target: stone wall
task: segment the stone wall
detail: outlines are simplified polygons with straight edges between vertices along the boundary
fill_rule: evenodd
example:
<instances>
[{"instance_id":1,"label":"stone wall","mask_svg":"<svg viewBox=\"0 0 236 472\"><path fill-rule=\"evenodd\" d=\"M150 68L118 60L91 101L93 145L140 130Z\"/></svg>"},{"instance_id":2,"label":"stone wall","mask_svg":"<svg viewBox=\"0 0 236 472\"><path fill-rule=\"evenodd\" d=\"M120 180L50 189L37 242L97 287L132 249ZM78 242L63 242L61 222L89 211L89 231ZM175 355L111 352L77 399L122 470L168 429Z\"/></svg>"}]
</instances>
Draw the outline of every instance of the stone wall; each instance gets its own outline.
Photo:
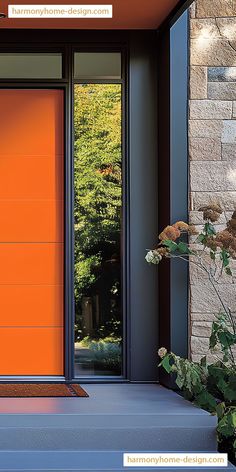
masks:
<instances>
[{"instance_id":1,"label":"stone wall","mask_svg":"<svg viewBox=\"0 0 236 472\"><path fill-rule=\"evenodd\" d=\"M200 207L211 202L219 202L224 210L219 225L223 224L236 208L236 0L197 0L190 9L190 77L189 130L190 182L190 221L198 226L202 224L202 215L197 211ZM213 318L219 307L205 277L192 267L190 273L190 309L191 351L193 360L197 360L208 351L208 339ZM228 302L230 307L236 310L236 288L226 277L221 285L222 294Z\"/></svg>"}]
</instances>

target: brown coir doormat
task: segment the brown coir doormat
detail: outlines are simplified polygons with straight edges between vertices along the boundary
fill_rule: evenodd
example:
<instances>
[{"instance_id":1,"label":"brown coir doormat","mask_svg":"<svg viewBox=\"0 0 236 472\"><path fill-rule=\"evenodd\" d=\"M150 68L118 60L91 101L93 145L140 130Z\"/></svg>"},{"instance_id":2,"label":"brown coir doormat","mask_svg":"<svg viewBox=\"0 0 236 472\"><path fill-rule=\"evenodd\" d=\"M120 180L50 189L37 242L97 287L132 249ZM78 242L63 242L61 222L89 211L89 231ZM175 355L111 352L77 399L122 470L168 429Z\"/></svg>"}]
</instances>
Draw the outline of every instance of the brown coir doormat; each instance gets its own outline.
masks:
<instances>
[{"instance_id":1,"label":"brown coir doormat","mask_svg":"<svg viewBox=\"0 0 236 472\"><path fill-rule=\"evenodd\" d=\"M0 397L88 397L88 395L84 389L80 385L76 384L47 384L43 383L39 384L34 383L8 384L0 384Z\"/></svg>"}]
</instances>

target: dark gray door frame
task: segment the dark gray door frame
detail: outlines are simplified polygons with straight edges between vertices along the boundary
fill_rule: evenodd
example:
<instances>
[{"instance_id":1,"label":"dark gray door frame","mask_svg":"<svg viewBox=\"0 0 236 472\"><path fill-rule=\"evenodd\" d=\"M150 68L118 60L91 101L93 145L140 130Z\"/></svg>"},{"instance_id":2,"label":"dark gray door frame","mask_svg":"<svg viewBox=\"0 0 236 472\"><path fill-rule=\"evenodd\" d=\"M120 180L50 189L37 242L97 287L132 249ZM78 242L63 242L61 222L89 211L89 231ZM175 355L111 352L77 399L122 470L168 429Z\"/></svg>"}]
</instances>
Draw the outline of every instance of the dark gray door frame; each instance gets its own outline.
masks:
<instances>
[{"instance_id":1,"label":"dark gray door frame","mask_svg":"<svg viewBox=\"0 0 236 472\"><path fill-rule=\"evenodd\" d=\"M189 75L188 66L188 13L186 10L173 25L171 21L162 28L159 34L159 83L158 87L159 107L159 227L160 231L166 226L180 220L187 221L188 217L188 86ZM160 335L159 341L161 346L165 346L168 350L175 351L178 355L187 356L188 352L188 269L184 263L174 263L165 260L159 267L159 301L160 319L159 323ZM162 383L168 384L168 379L162 371L160 371L160 379ZM189 4L193 2L184 2Z\"/></svg>"}]
</instances>

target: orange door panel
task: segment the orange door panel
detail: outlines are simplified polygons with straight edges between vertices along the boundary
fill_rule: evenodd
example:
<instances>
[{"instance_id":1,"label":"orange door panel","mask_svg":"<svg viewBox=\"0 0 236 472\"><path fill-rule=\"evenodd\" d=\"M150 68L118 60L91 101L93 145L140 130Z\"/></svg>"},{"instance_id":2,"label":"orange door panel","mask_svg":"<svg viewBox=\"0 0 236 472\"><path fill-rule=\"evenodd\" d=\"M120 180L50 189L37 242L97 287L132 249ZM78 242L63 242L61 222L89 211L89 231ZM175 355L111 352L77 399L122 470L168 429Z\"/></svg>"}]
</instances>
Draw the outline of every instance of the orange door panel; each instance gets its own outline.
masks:
<instances>
[{"instance_id":1,"label":"orange door panel","mask_svg":"<svg viewBox=\"0 0 236 472\"><path fill-rule=\"evenodd\" d=\"M33 242L37 242L41 241L48 242L63 242L63 201L47 200L39 200L35 201L29 200L0 200L0 217L1 239L5 242L24 242L28 241ZM57 212L55 212L55 204L57 208ZM21 224L23 220L26 224ZM30 221L30 225L26 223Z\"/></svg>"},{"instance_id":2,"label":"orange door panel","mask_svg":"<svg viewBox=\"0 0 236 472\"><path fill-rule=\"evenodd\" d=\"M1 107L0 130L1 156L17 156L21 157L44 156L54 156L59 155L63 156L63 136L64 132L63 103L63 92L59 90L6 90L1 90Z\"/></svg>"},{"instance_id":3,"label":"orange door panel","mask_svg":"<svg viewBox=\"0 0 236 472\"><path fill-rule=\"evenodd\" d=\"M0 285L0 327L10 327L25 326L38 327L36 326L63 327L64 322L63 315L63 287L60 285L44 285Z\"/></svg>"},{"instance_id":4,"label":"orange door panel","mask_svg":"<svg viewBox=\"0 0 236 472\"><path fill-rule=\"evenodd\" d=\"M20 156L21 157L9 156L0 157L0 200L7 200L47 200L60 198L62 194L62 187L63 161L59 155L59 157L53 156L41 157L33 156L28 158Z\"/></svg>"},{"instance_id":5,"label":"orange door panel","mask_svg":"<svg viewBox=\"0 0 236 472\"><path fill-rule=\"evenodd\" d=\"M0 243L0 284L20 284L33 285L37 284L42 285L48 285L57 284L62 285L63 281L63 243Z\"/></svg>"},{"instance_id":6,"label":"orange door panel","mask_svg":"<svg viewBox=\"0 0 236 472\"><path fill-rule=\"evenodd\" d=\"M64 175L64 123L63 108L64 98L62 90L23 89L9 90L0 89L0 96L0 375L64 375L64 353L63 338L64 334L63 289L64 230L63 212L64 191L63 187Z\"/></svg>"},{"instance_id":7,"label":"orange door panel","mask_svg":"<svg viewBox=\"0 0 236 472\"><path fill-rule=\"evenodd\" d=\"M27 328L13 328L0 328L0 367L1 375L63 375L63 328L35 328L31 327Z\"/></svg>"}]
</instances>

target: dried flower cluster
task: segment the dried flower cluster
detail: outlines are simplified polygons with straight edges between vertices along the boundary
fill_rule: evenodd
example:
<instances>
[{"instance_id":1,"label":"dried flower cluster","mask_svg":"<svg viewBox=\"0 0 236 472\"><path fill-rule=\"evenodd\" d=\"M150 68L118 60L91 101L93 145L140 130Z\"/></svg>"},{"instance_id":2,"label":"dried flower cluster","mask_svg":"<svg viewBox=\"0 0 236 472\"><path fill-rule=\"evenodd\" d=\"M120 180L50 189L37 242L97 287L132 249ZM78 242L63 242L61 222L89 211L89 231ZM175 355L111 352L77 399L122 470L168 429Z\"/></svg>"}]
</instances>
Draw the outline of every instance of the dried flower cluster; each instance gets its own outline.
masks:
<instances>
[{"instance_id":1,"label":"dried flower cluster","mask_svg":"<svg viewBox=\"0 0 236 472\"><path fill-rule=\"evenodd\" d=\"M223 212L220 206L221 205L215 204L217 203L202 207L198 210L203 212L203 218L206 222L208 220L212 222L213 223L218 221L220 216L222 213Z\"/></svg>"},{"instance_id":2,"label":"dried flower cluster","mask_svg":"<svg viewBox=\"0 0 236 472\"><path fill-rule=\"evenodd\" d=\"M179 221L170 226L168 226L160 233L159 237L160 241L171 240L171 241L175 241L180 237L182 233L196 234L196 230L194 226L193 225L189 225L183 221Z\"/></svg>"},{"instance_id":3,"label":"dried flower cluster","mask_svg":"<svg viewBox=\"0 0 236 472\"><path fill-rule=\"evenodd\" d=\"M205 223L203 232L198 233L193 225L190 225L183 221L178 221L172 225L168 225L159 235L159 243L157 248L148 252L146 259L149 263L159 264L163 257L169 258L174 255L179 254L182 258L193 254L189 245L185 242L187 238L181 239L182 234L193 235L197 235L196 242L203 244L204 247L210 249L213 260L218 254L225 263L225 270L228 265L228 260L231 257L236 259L236 211L234 212L225 229L217 232L212 223L218 222L223 210L217 202L210 205L201 207L199 211L203 212L203 218ZM226 270L230 273L229 269Z\"/></svg>"},{"instance_id":4,"label":"dried flower cluster","mask_svg":"<svg viewBox=\"0 0 236 472\"><path fill-rule=\"evenodd\" d=\"M205 241L205 245L213 251L217 251L217 249L223 250L227 251L232 258L236 258L236 210L232 216L230 220L229 220L225 229L216 233L215 235L208 236ZM206 207L200 208L200 211L203 211L203 218L207 221L215 222L219 220L220 215L222 214L222 210L219 205L213 204Z\"/></svg>"}]
</instances>

